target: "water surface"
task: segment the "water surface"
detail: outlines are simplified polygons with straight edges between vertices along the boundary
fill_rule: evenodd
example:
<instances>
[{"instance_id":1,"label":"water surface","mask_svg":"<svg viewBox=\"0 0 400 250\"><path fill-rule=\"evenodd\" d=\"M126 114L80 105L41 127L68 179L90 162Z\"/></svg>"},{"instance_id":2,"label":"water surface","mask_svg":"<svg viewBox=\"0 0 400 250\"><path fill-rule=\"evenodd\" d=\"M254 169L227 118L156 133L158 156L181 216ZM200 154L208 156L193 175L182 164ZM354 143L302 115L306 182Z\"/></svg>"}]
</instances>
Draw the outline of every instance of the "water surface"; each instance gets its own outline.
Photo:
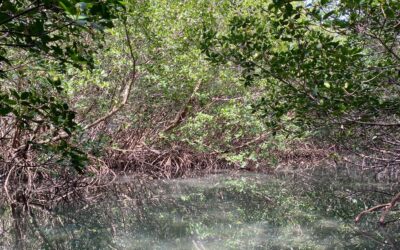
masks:
<instances>
[{"instance_id":1,"label":"water surface","mask_svg":"<svg viewBox=\"0 0 400 250\"><path fill-rule=\"evenodd\" d=\"M24 220L23 243L17 244L9 209L3 208L0 212L0 248L55 249L396 249L400 249L400 222L389 222L386 227L380 227L377 223L379 213L367 215L358 226L353 223L355 215L367 207L389 201L399 188L398 183L377 183L373 178L363 176L359 173L338 172L322 170L312 172L282 173L275 176L245 173L213 175L201 178L170 180L159 180L143 183L131 177L121 178L117 184L104 190L99 198L89 201L77 201L61 205L52 212L34 211L34 219ZM395 211L388 216L387 221L399 219L400 213Z\"/></svg>"}]
</instances>

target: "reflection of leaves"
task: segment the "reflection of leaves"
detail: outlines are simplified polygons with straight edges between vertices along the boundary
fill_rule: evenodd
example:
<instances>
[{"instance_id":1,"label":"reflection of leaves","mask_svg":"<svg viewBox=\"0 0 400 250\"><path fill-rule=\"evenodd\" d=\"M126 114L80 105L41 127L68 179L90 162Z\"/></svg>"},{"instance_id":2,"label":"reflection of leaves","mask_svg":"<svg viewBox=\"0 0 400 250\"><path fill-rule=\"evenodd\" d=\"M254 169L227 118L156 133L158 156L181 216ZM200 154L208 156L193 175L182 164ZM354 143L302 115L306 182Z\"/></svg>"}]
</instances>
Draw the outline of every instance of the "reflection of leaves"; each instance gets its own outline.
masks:
<instances>
[{"instance_id":1,"label":"reflection of leaves","mask_svg":"<svg viewBox=\"0 0 400 250\"><path fill-rule=\"evenodd\" d=\"M39 217L44 226L48 226L55 237L61 228L72 232L83 231L83 233L70 233L65 237L57 237L57 243L64 248L107 248L112 240L112 233L106 229L113 227L120 234L129 237L129 245L124 241L123 249L139 245L143 248L161 248L167 246L173 248L187 248L186 242L201 242L205 248L270 249L294 248L299 249L319 249L329 245L337 248L376 249L388 247L384 242L387 238L397 244L398 240L396 225L378 229L378 225L374 223L361 224L355 232L352 219L345 214L325 213L325 208L338 211L353 213L351 202L342 202L340 196L359 190L356 184L361 180L365 183L365 176L361 179L342 179L335 173L328 171L306 177L303 172L295 178L296 182L289 176L279 178L262 176L239 176L235 177L217 176L206 178L141 184L136 182L124 183L109 187L107 195L108 199L101 199L87 204L86 209L81 209L82 204L73 203L64 205L55 210L58 216L52 216L46 213ZM33 234L26 237L28 245L38 244ZM371 201L381 198L382 194L364 194ZM263 198L266 194L273 199L273 203L264 203ZM240 192L234 187L244 187L245 193ZM368 237L364 237L360 231L365 232ZM371 241L372 236L379 241ZM316 211L319 206L322 210Z\"/></svg>"}]
</instances>

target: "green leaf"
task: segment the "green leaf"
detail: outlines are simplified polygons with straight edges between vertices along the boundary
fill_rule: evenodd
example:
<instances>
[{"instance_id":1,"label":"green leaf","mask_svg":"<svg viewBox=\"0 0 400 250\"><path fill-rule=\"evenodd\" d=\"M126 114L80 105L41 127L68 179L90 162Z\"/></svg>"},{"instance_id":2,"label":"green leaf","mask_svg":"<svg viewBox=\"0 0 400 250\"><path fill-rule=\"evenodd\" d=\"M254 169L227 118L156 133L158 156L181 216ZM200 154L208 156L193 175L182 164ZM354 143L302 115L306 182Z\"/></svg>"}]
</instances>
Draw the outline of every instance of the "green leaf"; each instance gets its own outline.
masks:
<instances>
[{"instance_id":1,"label":"green leaf","mask_svg":"<svg viewBox=\"0 0 400 250\"><path fill-rule=\"evenodd\" d=\"M329 3L330 0L321 0L321 5L327 5L325 4Z\"/></svg>"},{"instance_id":2,"label":"green leaf","mask_svg":"<svg viewBox=\"0 0 400 250\"><path fill-rule=\"evenodd\" d=\"M21 99L23 100L27 100L30 96L31 93L29 92L22 92L21 95Z\"/></svg>"},{"instance_id":3,"label":"green leaf","mask_svg":"<svg viewBox=\"0 0 400 250\"><path fill-rule=\"evenodd\" d=\"M324 86L327 88L330 88L331 86L329 82L324 82Z\"/></svg>"},{"instance_id":4,"label":"green leaf","mask_svg":"<svg viewBox=\"0 0 400 250\"><path fill-rule=\"evenodd\" d=\"M6 106L0 104L0 116L4 116L7 115L13 111L13 110L14 109L9 106L8 105Z\"/></svg>"},{"instance_id":5,"label":"green leaf","mask_svg":"<svg viewBox=\"0 0 400 250\"><path fill-rule=\"evenodd\" d=\"M327 13L323 16L323 19L327 19L334 14L335 14L335 10L333 10Z\"/></svg>"}]
</instances>

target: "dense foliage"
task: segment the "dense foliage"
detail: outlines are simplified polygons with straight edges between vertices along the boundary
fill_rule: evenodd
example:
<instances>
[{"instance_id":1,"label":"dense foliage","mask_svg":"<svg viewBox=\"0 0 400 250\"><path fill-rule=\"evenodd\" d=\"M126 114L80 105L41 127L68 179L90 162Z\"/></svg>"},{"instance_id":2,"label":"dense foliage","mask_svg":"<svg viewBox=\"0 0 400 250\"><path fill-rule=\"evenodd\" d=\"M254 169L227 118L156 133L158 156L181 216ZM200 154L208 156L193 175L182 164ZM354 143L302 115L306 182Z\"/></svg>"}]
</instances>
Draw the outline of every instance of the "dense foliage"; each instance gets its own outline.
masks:
<instances>
[{"instance_id":1,"label":"dense foliage","mask_svg":"<svg viewBox=\"0 0 400 250\"><path fill-rule=\"evenodd\" d=\"M396 0L339 0L301 1L279 0L268 1L138 0L123 1L113 0L5 0L0 3L0 178L8 199L28 205L33 200L60 200L90 185L95 186L109 180L114 171L141 173L152 178L184 176L189 170L207 172L220 165L250 170L267 169L285 162L315 166L315 161L331 159L355 163L362 159L362 168L371 166L385 178L398 180L400 143L399 126L400 2ZM392 200L390 208L398 201Z\"/></svg>"},{"instance_id":2,"label":"dense foliage","mask_svg":"<svg viewBox=\"0 0 400 250\"><path fill-rule=\"evenodd\" d=\"M345 117L353 122L374 120L382 115L397 115L399 102L398 96L399 40L399 1L313 1L308 4L288 1L276 1L270 4L263 4L242 14L233 17L224 30L206 29L203 36L203 50L212 62L232 62L240 67L244 83L249 85L256 81L262 81L265 86L264 95L257 106L270 124L276 126L283 117L288 116L299 125L336 122L338 117Z\"/></svg>"},{"instance_id":3,"label":"dense foliage","mask_svg":"<svg viewBox=\"0 0 400 250\"><path fill-rule=\"evenodd\" d=\"M117 12L123 10L123 6L117 1L88 1L84 2L74 1L55 1L51 0L41 1L11 1L5 0L0 5L0 24L1 28L0 61L0 80L2 85L0 89L0 115L4 117L2 129L5 129L2 139L4 143L12 139L11 144L4 144L13 148L12 157L15 158L19 155L26 156L31 146L40 145L47 146L46 151L62 152L64 157L70 157L71 161L78 170L82 167L84 156L81 151L69 145L64 141L54 146L50 143L68 137L76 130L75 112L69 108L69 104L63 98L64 89L61 81L56 75L57 71L61 73L70 65L81 69L94 67L92 55L95 51L88 45L98 37L103 29L107 27L112 27L112 19L117 17ZM13 123L10 129L7 125L8 122ZM44 129L47 133L39 133Z\"/></svg>"}]
</instances>

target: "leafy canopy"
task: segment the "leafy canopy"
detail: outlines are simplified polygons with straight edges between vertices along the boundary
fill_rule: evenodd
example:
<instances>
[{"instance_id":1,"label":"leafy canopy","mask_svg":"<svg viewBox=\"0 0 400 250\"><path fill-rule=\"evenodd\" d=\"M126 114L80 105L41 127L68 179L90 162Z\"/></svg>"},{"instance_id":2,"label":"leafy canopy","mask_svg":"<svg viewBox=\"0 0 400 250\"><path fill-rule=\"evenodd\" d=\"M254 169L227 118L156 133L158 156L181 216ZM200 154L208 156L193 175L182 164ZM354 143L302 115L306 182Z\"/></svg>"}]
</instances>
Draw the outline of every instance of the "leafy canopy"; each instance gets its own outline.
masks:
<instances>
[{"instance_id":1,"label":"leafy canopy","mask_svg":"<svg viewBox=\"0 0 400 250\"><path fill-rule=\"evenodd\" d=\"M250 85L257 81L265 85L265 94L254 108L261 112L271 126L277 126L284 117L291 117L294 122L303 125L319 121L323 123L328 120L356 113L363 119L368 119L390 108L390 112L398 113L399 101L398 90L393 83L398 83L397 72L400 62L398 36L400 29L398 22L400 7L399 1L353 0L332 1L328 0L300 2L275 0L270 3L259 3L247 12L241 12L232 18L226 29L204 28L202 42L202 51L214 63L232 63L239 66L245 84Z\"/></svg>"},{"instance_id":2,"label":"leafy canopy","mask_svg":"<svg viewBox=\"0 0 400 250\"><path fill-rule=\"evenodd\" d=\"M17 126L24 130L33 132L41 127L50 127L53 131L48 136L64 134L70 135L78 127L74 120L75 114L63 100L62 96L63 92L62 82L54 76L54 72L63 72L68 65L81 69L85 67L90 68L94 66L92 57L95 47L90 45L96 41L100 41L103 29L113 27L113 21L124 8L120 1L114 0L88 0L84 1L70 0L2 0L0 6L0 116L15 118ZM67 152L67 156L71 156L72 162L81 166L78 155L78 151L65 146L60 147L56 146L56 150ZM33 138L40 142L39 138L34 137L26 143L34 143ZM40 138L45 140L52 142L51 138Z\"/></svg>"}]
</instances>

